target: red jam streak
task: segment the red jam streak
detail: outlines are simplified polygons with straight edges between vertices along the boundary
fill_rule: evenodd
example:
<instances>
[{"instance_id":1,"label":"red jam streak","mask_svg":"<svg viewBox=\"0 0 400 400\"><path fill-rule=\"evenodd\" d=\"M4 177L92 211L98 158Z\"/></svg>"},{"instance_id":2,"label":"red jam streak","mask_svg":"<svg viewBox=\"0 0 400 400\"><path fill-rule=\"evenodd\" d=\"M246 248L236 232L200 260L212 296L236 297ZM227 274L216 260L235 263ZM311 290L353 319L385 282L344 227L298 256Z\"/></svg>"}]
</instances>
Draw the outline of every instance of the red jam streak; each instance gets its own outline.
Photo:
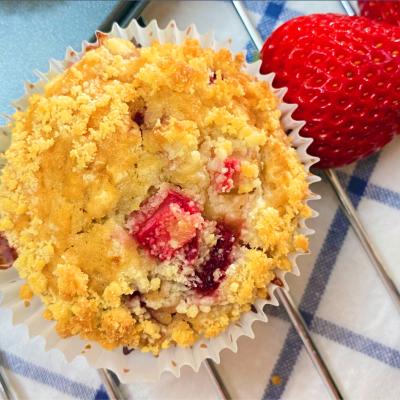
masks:
<instances>
[{"instance_id":1,"label":"red jam streak","mask_svg":"<svg viewBox=\"0 0 400 400\"><path fill-rule=\"evenodd\" d=\"M197 258L199 253L199 248L200 244L199 241L199 237L197 234L193 239L184 246L184 253L186 262L190 264L193 264Z\"/></svg>"},{"instance_id":2,"label":"red jam streak","mask_svg":"<svg viewBox=\"0 0 400 400\"><path fill-rule=\"evenodd\" d=\"M236 238L233 232L226 226L222 223L218 223L217 228L217 232L219 238L210 253L208 260L197 269L196 274L197 279L194 287L197 293L203 296L207 296L212 295L219 286L222 280L224 279L226 270L232 262L232 251ZM214 274L217 269L218 271L218 277Z\"/></svg>"}]
</instances>

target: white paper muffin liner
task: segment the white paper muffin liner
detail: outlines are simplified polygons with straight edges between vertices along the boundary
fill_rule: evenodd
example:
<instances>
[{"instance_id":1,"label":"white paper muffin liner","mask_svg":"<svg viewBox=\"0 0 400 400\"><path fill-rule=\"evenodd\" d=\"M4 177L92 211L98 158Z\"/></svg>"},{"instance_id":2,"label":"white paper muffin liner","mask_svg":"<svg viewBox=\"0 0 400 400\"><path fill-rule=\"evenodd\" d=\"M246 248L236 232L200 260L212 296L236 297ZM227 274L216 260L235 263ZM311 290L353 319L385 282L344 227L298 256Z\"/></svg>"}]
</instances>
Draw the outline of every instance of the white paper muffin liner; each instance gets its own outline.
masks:
<instances>
[{"instance_id":1,"label":"white paper muffin liner","mask_svg":"<svg viewBox=\"0 0 400 400\"><path fill-rule=\"evenodd\" d=\"M230 325L228 329L217 337L210 339L200 339L190 348L182 348L176 347L161 351L159 357L136 350L127 355L122 354L122 347L111 351L104 350L99 344L75 337L60 339L55 330L55 322L45 320L42 316L44 308L39 298L35 296L27 308L19 297L19 288L24 282L18 275L14 268L0 272L0 289L2 296L1 308L11 310L14 324L23 324L27 326L30 337L40 336L44 338L46 351L57 349L63 353L68 361L72 361L75 357L82 355L86 358L90 366L97 368L106 368L115 372L123 383L138 381L156 381L163 372L169 372L178 377L183 366L188 366L197 372L202 362L208 358L220 363L220 352L225 349L237 352L237 341L240 336L254 337L252 326L255 321L267 322L268 318L263 309L266 304L279 305L274 293L277 286L271 283L267 286L270 300L256 300L255 310L242 315L240 320ZM199 34L195 26L191 25L182 31L178 29L175 22L171 21L165 29L160 29L156 21L152 21L145 29L141 27L134 19L125 30L114 24L109 36L130 39L144 47L157 40L162 43L181 43L187 38L197 38L202 46L214 49L229 48L231 41L216 42L213 33L203 35ZM297 105L284 103L282 100L287 88L273 89L273 93L281 100L280 109L282 113L281 122L283 127L293 140L293 144L304 167L309 174L307 180L309 185L321 179L310 173L309 168L319 160L306 153L312 139L301 137L299 133L305 122L294 120L291 116ZM11 104L18 110L23 110L27 107L29 94L42 92L46 82L80 59L89 43L84 41L80 53L68 47L64 60L49 59L49 71L45 73L34 71L39 79L36 83L25 82L25 95ZM250 74L272 85L275 74L261 75L259 72L261 61L245 65L245 70ZM0 151L5 151L11 140L11 133L6 126L0 132ZM292 266L291 273L298 276L300 272L296 260L300 252L295 252L290 255ZM305 220L301 220L298 231L308 236L315 232L308 228ZM276 269L276 275L288 289L285 277L287 272ZM306 201L315 200L320 197L311 192ZM317 217L317 213L313 211L312 217ZM11 121L11 116L4 116Z\"/></svg>"}]
</instances>

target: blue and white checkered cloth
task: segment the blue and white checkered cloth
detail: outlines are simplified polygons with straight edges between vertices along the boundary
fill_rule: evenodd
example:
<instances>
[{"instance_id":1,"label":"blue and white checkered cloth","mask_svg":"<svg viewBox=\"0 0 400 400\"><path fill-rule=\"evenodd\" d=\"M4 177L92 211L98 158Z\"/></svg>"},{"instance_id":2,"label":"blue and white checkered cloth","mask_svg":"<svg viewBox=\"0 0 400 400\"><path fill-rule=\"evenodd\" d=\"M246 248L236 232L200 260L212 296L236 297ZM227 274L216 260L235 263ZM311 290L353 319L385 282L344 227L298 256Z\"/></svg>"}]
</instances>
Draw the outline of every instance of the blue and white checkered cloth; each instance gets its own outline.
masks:
<instances>
[{"instance_id":1,"label":"blue and white checkered cloth","mask_svg":"<svg viewBox=\"0 0 400 400\"><path fill-rule=\"evenodd\" d=\"M314 185L313 190L322 195L322 200L314 204L321 216L311 223L318 233L311 240L312 255L300 259L301 278L289 277L292 295L298 304L320 350L346 399L400 399L400 319L365 253L340 209L332 190L325 182ZM3 56L0 62L1 89L0 96L0 112L10 112L9 102L22 94L22 79L29 79L31 70L44 67L49 56L62 57L63 49L70 44L76 46L92 32L113 5L109 2L54 2L16 3L0 1L0 52ZM255 323L255 339L240 338L238 354L223 352L219 370L234 399L328 399L328 394L294 330L288 321L283 309L270 307L266 311L271 316L269 324ZM10 315L0 315L0 337L1 359L20 398L51 399L103 399L107 398L96 371L88 367L83 358L67 364L59 352L45 353L42 339L29 340L25 328L11 326ZM400 271L398 264L400 257L400 137L378 154L339 171L339 175L370 234L383 256L396 283L400 287ZM220 40L232 35L237 49L254 50L230 2L189 2L170 1L151 4L145 12L145 19L156 18L163 24L173 18L182 27L194 21L202 33L213 29ZM125 388L129 397L135 399L205 399L218 398L204 368L197 374L185 368L180 379L166 375L156 384L132 384ZM338 1L245 1L251 18L264 38L279 24L295 16L315 12L344 12ZM280 377L280 384L272 384L271 376Z\"/></svg>"}]
</instances>

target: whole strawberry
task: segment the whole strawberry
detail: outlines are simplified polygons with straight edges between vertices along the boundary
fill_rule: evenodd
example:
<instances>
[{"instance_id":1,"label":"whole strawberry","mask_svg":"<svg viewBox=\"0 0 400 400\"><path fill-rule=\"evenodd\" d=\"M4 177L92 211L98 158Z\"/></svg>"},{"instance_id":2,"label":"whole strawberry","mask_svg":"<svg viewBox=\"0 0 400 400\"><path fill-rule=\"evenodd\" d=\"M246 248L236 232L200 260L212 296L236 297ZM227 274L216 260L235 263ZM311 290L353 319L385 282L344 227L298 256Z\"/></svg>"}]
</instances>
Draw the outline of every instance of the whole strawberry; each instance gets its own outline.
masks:
<instances>
[{"instance_id":1,"label":"whole strawberry","mask_svg":"<svg viewBox=\"0 0 400 400\"><path fill-rule=\"evenodd\" d=\"M373 1L359 0L358 3L361 15L378 21L388 23L400 27L400 4L399 0L393 1L377 1Z\"/></svg>"},{"instance_id":2,"label":"whole strawberry","mask_svg":"<svg viewBox=\"0 0 400 400\"><path fill-rule=\"evenodd\" d=\"M274 85L278 87L288 86L285 102L300 104L292 116L299 120L305 120L306 124L302 131L303 135L315 139L309 149L311 154L320 157L319 168L337 167L350 163L368 155L379 149L391 140L400 127L400 28L374 22L364 17L351 17L332 14L314 14L293 19L280 26L266 41L262 50L262 73L276 72Z\"/></svg>"}]
</instances>

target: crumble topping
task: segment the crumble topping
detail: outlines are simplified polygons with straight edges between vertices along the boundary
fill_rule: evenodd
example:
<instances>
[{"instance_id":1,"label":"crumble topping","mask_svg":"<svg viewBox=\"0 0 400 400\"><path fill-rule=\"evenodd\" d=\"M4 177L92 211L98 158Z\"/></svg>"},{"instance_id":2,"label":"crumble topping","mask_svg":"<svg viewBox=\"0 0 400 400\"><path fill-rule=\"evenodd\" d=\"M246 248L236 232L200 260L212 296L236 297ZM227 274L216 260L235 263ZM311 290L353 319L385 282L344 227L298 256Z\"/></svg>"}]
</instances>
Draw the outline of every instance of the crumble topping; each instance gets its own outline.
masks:
<instances>
[{"instance_id":1,"label":"crumble topping","mask_svg":"<svg viewBox=\"0 0 400 400\"><path fill-rule=\"evenodd\" d=\"M127 40L102 37L100 46L95 46L62 74L48 82L44 94L32 94L26 111L15 113L12 125L12 144L6 152L0 187L0 246L8 248L2 269L12 263L27 283L19 292L24 300L38 295L46 306L45 318L55 320L57 332L63 337L74 335L98 341L107 349L124 346L154 353L171 346L190 346L200 337L215 337L251 307L255 299L267 297L266 285L275 278L274 269L290 270L289 254L297 249L307 250L308 240L298 232L299 219L311 215L305 201L308 195L307 174L280 125L278 103L267 83L259 81L243 72L243 55L232 56L228 50L202 49L196 40L187 40L181 45L155 43L149 48L137 48Z\"/></svg>"}]
</instances>

